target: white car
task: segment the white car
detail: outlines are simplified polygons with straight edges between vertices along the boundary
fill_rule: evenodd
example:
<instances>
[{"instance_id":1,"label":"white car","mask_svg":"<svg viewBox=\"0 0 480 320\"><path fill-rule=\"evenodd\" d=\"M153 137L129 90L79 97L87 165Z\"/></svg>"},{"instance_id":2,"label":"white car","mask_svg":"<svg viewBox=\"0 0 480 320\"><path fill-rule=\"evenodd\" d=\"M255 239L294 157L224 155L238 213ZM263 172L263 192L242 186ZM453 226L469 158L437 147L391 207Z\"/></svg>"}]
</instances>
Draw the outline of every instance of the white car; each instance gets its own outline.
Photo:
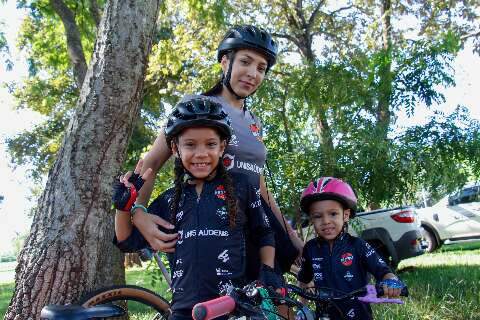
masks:
<instances>
[{"instance_id":1,"label":"white car","mask_svg":"<svg viewBox=\"0 0 480 320\"><path fill-rule=\"evenodd\" d=\"M480 185L472 185L464 188L458 192L443 198L433 206L416 210L422 226L424 230L424 236L428 243L427 251L431 252L438 248L444 243L448 243L454 241L476 239L480 239Z\"/></svg>"}]
</instances>

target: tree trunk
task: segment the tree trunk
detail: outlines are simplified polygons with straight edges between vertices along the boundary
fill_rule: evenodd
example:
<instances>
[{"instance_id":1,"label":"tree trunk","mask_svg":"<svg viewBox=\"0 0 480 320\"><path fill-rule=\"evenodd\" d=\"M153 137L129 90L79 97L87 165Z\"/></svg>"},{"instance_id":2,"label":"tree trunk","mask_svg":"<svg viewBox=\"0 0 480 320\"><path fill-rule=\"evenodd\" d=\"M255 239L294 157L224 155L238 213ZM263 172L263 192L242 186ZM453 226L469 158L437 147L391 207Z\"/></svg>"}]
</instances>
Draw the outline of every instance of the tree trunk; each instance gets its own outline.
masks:
<instances>
[{"instance_id":1,"label":"tree trunk","mask_svg":"<svg viewBox=\"0 0 480 320\"><path fill-rule=\"evenodd\" d=\"M39 313L46 304L59 304L74 303L87 292L100 287L124 281L123 272L123 256L112 245L114 218L110 205L111 185L123 162L128 140L131 134L133 120L137 116L146 68L159 7L159 0L112 0L106 5L98 33L93 57L85 79L76 109L68 127L56 161L50 172L46 187L39 201L29 236L21 253L16 271L15 288L5 319L39 319Z\"/></svg>"},{"instance_id":2,"label":"tree trunk","mask_svg":"<svg viewBox=\"0 0 480 320\"><path fill-rule=\"evenodd\" d=\"M322 176L334 176L335 174L336 161L335 148L333 144L332 132L327 120L327 116L323 109L323 106L319 106L316 122L317 132L319 138L321 151L322 167Z\"/></svg>"},{"instance_id":3,"label":"tree trunk","mask_svg":"<svg viewBox=\"0 0 480 320\"><path fill-rule=\"evenodd\" d=\"M391 58L392 60L391 27L391 21L392 9L390 0L381 0L382 42L383 60L379 68L379 74L378 99L376 113L376 134L374 135L377 154L371 178L371 185L375 185L374 192L381 192L388 189L386 185L390 183L384 178L390 174L388 166L389 160L388 152L389 148L388 133L391 122L391 114L390 107L391 103L393 78ZM379 203L371 202L368 207L372 210L380 208ZM378 199L382 198L382 195L377 194L372 197Z\"/></svg>"}]
</instances>

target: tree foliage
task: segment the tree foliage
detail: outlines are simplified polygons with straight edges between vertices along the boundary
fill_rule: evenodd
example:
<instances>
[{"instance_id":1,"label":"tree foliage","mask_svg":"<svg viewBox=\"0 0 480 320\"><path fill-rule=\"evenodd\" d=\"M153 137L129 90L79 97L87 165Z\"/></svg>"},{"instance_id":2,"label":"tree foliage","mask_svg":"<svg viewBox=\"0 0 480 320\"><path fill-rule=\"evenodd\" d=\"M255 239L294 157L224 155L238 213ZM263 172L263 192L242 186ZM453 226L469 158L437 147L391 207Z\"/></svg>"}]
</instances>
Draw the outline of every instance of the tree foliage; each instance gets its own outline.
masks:
<instances>
[{"instance_id":1,"label":"tree foliage","mask_svg":"<svg viewBox=\"0 0 480 320\"><path fill-rule=\"evenodd\" d=\"M472 160L475 141L467 138L451 148L440 148L438 142L428 149L421 137L431 135L433 126L418 126L407 142L403 143L408 134L396 131L397 114L404 112L413 117L418 104L433 106L445 102L440 88L454 85L451 63L466 41L478 41L478 3L474 1L349 1L330 3L319 1L203 1L190 0L180 1L166 0L162 5L142 98L142 105L129 146L125 168L132 168L142 153L146 151L161 127L166 111L186 93L199 93L212 86L219 79L220 69L216 62L215 49L224 31L229 25L245 23L260 25L274 34L279 42L281 51L279 61L255 96L248 103L264 122L272 179L269 185L276 188L283 210L291 215L295 214L299 193L309 180L321 175L335 175L350 181L358 191L364 207L390 205L413 201L415 190L422 187L447 192L454 187L446 181L460 182L478 175L478 163ZM13 87L19 106L35 110L45 115L47 120L32 130L9 140L9 148L15 164L32 163L35 168L33 175L38 178L50 168L78 92L73 64L68 52L64 24L52 5L53 1L34 0L19 2L31 11L20 32L20 44L29 59L30 77L23 83ZM103 9L103 1L62 1L74 13L87 65L90 58L98 23L95 14ZM452 129L443 134L457 134L467 137L475 126L464 112L459 112L452 119ZM422 159L436 159L452 170L448 174L435 167L422 167L416 163L420 150ZM164 169L158 182L160 190L171 184L170 172ZM458 164L451 153L464 152L462 164ZM441 116L437 115L432 121L439 123Z\"/></svg>"}]
</instances>

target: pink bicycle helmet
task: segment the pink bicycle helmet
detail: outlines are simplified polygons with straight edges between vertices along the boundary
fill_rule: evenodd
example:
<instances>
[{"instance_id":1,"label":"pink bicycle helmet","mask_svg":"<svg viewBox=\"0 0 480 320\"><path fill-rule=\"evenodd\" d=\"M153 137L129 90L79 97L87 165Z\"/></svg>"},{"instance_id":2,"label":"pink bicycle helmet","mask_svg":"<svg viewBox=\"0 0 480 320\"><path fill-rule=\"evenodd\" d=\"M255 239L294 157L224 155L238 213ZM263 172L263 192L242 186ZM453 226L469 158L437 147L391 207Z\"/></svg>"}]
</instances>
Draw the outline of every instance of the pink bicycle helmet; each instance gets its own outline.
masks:
<instances>
[{"instance_id":1,"label":"pink bicycle helmet","mask_svg":"<svg viewBox=\"0 0 480 320\"><path fill-rule=\"evenodd\" d=\"M340 179L332 177L322 177L317 180L310 182L308 186L304 190L301 197L300 205L303 212L307 213L310 205L312 202L320 200L335 200L343 204L345 208L352 210L350 216L352 219L355 215L357 200L356 194L350 185Z\"/></svg>"}]
</instances>

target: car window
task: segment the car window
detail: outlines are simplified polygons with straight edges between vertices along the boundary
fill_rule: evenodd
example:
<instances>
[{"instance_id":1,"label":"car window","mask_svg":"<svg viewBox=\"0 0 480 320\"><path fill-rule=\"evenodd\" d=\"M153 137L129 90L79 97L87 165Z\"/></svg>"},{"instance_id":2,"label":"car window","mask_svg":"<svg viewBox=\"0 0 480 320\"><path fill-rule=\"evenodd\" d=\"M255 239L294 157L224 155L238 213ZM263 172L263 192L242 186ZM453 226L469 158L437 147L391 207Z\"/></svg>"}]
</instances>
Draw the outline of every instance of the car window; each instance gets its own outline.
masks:
<instances>
[{"instance_id":1,"label":"car window","mask_svg":"<svg viewBox=\"0 0 480 320\"><path fill-rule=\"evenodd\" d=\"M460 192L459 197L454 201L457 204L467 203L476 202L480 201L480 189L479 185L474 187L464 189Z\"/></svg>"}]
</instances>

